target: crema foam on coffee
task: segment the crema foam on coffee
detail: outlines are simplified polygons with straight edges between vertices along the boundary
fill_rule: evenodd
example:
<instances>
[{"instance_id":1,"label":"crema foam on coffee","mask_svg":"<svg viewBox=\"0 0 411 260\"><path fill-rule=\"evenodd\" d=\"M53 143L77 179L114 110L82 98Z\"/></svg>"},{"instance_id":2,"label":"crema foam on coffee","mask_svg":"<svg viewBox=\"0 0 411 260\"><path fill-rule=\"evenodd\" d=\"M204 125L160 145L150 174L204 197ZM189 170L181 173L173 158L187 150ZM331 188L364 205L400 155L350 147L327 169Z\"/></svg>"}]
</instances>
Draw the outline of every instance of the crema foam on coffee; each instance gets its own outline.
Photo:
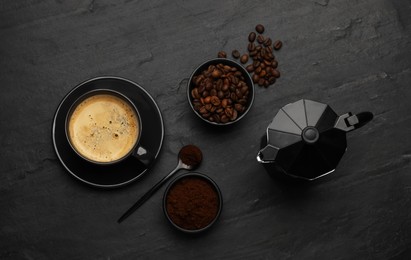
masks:
<instances>
[{"instance_id":1,"label":"crema foam on coffee","mask_svg":"<svg viewBox=\"0 0 411 260\"><path fill-rule=\"evenodd\" d=\"M97 94L87 98L78 104L72 113L68 121L68 131L71 144L76 149L78 153L90 160L98 162L112 162L120 159L127 155L134 147L139 137L139 122L135 110L124 100L114 95L106 94Z\"/></svg>"}]
</instances>

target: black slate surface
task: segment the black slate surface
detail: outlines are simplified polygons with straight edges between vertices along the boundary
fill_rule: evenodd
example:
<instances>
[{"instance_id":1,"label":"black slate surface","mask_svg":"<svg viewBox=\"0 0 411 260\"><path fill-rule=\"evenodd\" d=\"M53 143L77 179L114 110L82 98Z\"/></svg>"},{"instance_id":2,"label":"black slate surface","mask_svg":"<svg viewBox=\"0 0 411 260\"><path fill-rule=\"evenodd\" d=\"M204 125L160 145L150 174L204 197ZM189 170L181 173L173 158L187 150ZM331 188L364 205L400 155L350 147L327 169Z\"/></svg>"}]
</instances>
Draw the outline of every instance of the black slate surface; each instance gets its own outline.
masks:
<instances>
[{"instance_id":1,"label":"black slate surface","mask_svg":"<svg viewBox=\"0 0 411 260\"><path fill-rule=\"evenodd\" d=\"M411 255L411 92L411 1L389 0L230 1L97 1L69 1L5 0L0 3L0 105L0 259L409 259ZM163 148L156 165L143 179L124 188L109 191L90 188L71 177L60 164L52 147L51 126L54 112L63 96L80 82L100 75L115 75L138 82L155 98L163 114L166 132ZM348 135L348 149L334 173L320 180L310 183L290 183L271 178L255 159L266 128L279 108L302 98L328 103L337 113L371 111L376 115L371 123ZM208 127L191 113L185 95L187 79L194 68L205 60L215 57L218 51L237 49L245 51L248 34L258 22L266 25L266 35L284 42L283 48L276 53L282 75L275 85L265 89L257 87L254 106L243 120L233 127L223 130ZM201 236L193 237L179 233L167 223L162 211L162 189L123 224L117 224L116 219L143 193L175 166L177 153L181 146L192 143L198 145L203 151L205 160L199 170L216 180L223 193L224 207L221 217L214 228Z\"/></svg>"}]
</instances>

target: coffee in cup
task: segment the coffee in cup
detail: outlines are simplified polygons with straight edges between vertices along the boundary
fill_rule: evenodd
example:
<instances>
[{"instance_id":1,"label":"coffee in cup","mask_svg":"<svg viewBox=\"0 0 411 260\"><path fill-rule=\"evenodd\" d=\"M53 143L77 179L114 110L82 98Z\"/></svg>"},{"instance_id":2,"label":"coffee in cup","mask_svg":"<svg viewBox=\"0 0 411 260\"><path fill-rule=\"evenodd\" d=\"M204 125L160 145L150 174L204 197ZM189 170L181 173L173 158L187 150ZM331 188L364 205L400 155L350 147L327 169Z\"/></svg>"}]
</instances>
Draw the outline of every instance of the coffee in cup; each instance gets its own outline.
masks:
<instances>
[{"instance_id":1,"label":"coffee in cup","mask_svg":"<svg viewBox=\"0 0 411 260\"><path fill-rule=\"evenodd\" d=\"M68 115L66 123L67 136L72 147L80 156L92 162L102 164L113 163L121 160L129 155L135 148L139 140L141 132L141 124L138 112L134 105L125 97L119 93L107 90L101 90L99 91L93 91L88 93L75 102Z\"/></svg>"}]
</instances>

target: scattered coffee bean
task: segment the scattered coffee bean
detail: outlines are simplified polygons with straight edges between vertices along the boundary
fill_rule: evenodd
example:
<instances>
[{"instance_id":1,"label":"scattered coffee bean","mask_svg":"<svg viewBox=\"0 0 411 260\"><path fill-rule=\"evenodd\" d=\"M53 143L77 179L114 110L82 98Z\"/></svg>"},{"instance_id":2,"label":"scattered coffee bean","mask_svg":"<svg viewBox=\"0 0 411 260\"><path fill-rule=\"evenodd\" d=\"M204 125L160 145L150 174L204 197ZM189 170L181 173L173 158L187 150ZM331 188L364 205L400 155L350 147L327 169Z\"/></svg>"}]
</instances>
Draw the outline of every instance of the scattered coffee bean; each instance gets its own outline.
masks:
<instances>
[{"instance_id":1,"label":"scattered coffee bean","mask_svg":"<svg viewBox=\"0 0 411 260\"><path fill-rule=\"evenodd\" d=\"M252 79L254 83L260 85L258 86L267 87L275 83L276 79L280 77L280 73L277 69L278 63L274 55L273 51L281 48L282 42L278 40L273 43L272 39L268 36L264 37L263 34L265 30L264 25L259 24L254 28L258 34L249 33L249 42L247 47L252 63L246 66L246 70L252 75Z\"/></svg>"},{"instance_id":2,"label":"scattered coffee bean","mask_svg":"<svg viewBox=\"0 0 411 260\"><path fill-rule=\"evenodd\" d=\"M276 40L274 43L273 47L275 50L279 50L282 46L282 42L280 40Z\"/></svg>"},{"instance_id":3,"label":"scattered coffee bean","mask_svg":"<svg viewBox=\"0 0 411 260\"><path fill-rule=\"evenodd\" d=\"M272 72L272 74L275 78L279 78L280 76L280 72L276 69L275 68Z\"/></svg>"},{"instance_id":4,"label":"scattered coffee bean","mask_svg":"<svg viewBox=\"0 0 411 260\"><path fill-rule=\"evenodd\" d=\"M252 79L254 83L258 83L259 79L259 76L257 74L253 74Z\"/></svg>"},{"instance_id":5,"label":"scattered coffee bean","mask_svg":"<svg viewBox=\"0 0 411 260\"><path fill-rule=\"evenodd\" d=\"M218 58L227 58L227 56L226 52L222 51L221 51L219 52L218 53Z\"/></svg>"},{"instance_id":6,"label":"scattered coffee bean","mask_svg":"<svg viewBox=\"0 0 411 260\"><path fill-rule=\"evenodd\" d=\"M247 66L246 69L249 73L253 72L254 70L254 68L252 64L251 64Z\"/></svg>"},{"instance_id":7,"label":"scattered coffee bean","mask_svg":"<svg viewBox=\"0 0 411 260\"><path fill-rule=\"evenodd\" d=\"M236 59L238 59L240 56L240 52L237 50L233 50L232 52L232 56Z\"/></svg>"},{"instance_id":8,"label":"scattered coffee bean","mask_svg":"<svg viewBox=\"0 0 411 260\"><path fill-rule=\"evenodd\" d=\"M271 38L267 37L269 38L266 38L263 44L265 44L263 45L267 47L271 46L272 42Z\"/></svg>"},{"instance_id":9,"label":"scattered coffee bean","mask_svg":"<svg viewBox=\"0 0 411 260\"><path fill-rule=\"evenodd\" d=\"M279 39L273 43L272 39L267 36L263 36L265 29L262 24L258 24L255 28L256 32L250 32L248 36L248 46L247 44L248 55L246 54L241 55L238 50L232 50L232 56L236 59L240 59L241 64L245 64L247 72L251 75L254 83L264 87L268 87L276 82L276 79L280 77L280 73L277 68L278 64L274 54L274 50L278 50L282 47L282 43ZM214 71L215 68L209 69L209 73L205 75L200 75L196 78L194 83L198 86L196 91L192 90L192 98L197 99L205 96L204 92L209 95L218 97L219 99L226 98L228 101L223 104L230 106L240 102L241 98L236 95L240 93L236 89L236 85L242 94L247 95L245 90L237 84L241 75L240 71L234 72L235 67L230 69L224 68L225 70L237 73L229 76L224 74L220 75L219 71ZM215 87L215 91L211 90L209 85L205 84L196 84L205 79L211 75L214 79L218 79ZM213 118L215 122L227 120L220 115L219 119ZM227 54L223 51L219 52L219 57ZM232 116L228 116L226 119L231 120ZM251 59L251 64L246 65L249 61Z\"/></svg>"},{"instance_id":10,"label":"scattered coffee bean","mask_svg":"<svg viewBox=\"0 0 411 260\"><path fill-rule=\"evenodd\" d=\"M191 90L192 104L194 109L205 119L216 123L225 123L236 120L241 114L245 112L248 100L248 96L250 92L244 76L237 68L220 63L216 65L211 65L199 74L193 77L193 89ZM245 54L247 58L247 60L249 55ZM244 59L244 55L240 58Z\"/></svg>"},{"instance_id":11,"label":"scattered coffee bean","mask_svg":"<svg viewBox=\"0 0 411 260\"><path fill-rule=\"evenodd\" d=\"M255 50L255 44L250 42L251 43L249 43L247 48L249 52L251 52Z\"/></svg>"},{"instance_id":12,"label":"scattered coffee bean","mask_svg":"<svg viewBox=\"0 0 411 260\"><path fill-rule=\"evenodd\" d=\"M262 35L258 35L257 40L258 43L262 44L265 40L264 36Z\"/></svg>"},{"instance_id":13,"label":"scattered coffee bean","mask_svg":"<svg viewBox=\"0 0 411 260\"><path fill-rule=\"evenodd\" d=\"M248 62L249 56L247 54L243 54L240 59L240 62L244 64Z\"/></svg>"},{"instance_id":14,"label":"scattered coffee bean","mask_svg":"<svg viewBox=\"0 0 411 260\"><path fill-rule=\"evenodd\" d=\"M251 32L248 37L249 42L252 43L255 41L256 37L256 33L255 32Z\"/></svg>"},{"instance_id":15,"label":"scattered coffee bean","mask_svg":"<svg viewBox=\"0 0 411 260\"><path fill-rule=\"evenodd\" d=\"M258 24L255 28L256 31L261 34L263 33L265 29L263 25L262 24Z\"/></svg>"}]
</instances>

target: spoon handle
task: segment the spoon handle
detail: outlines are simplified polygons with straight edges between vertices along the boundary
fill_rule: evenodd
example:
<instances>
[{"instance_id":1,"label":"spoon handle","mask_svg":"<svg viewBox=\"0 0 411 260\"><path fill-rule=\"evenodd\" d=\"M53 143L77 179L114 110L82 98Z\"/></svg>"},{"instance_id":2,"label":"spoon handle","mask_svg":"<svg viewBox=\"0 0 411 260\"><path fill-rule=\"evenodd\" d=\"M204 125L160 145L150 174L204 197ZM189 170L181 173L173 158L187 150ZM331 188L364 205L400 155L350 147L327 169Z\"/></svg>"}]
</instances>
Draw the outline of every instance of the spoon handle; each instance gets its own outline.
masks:
<instances>
[{"instance_id":1,"label":"spoon handle","mask_svg":"<svg viewBox=\"0 0 411 260\"><path fill-rule=\"evenodd\" d=\"M179 163L176 168L163 178L149 190L133 205L116 221L120 223L126 219L128 217L153 195L174 173L183 168L180 163Z\"/></svg>"}]
</instances>

